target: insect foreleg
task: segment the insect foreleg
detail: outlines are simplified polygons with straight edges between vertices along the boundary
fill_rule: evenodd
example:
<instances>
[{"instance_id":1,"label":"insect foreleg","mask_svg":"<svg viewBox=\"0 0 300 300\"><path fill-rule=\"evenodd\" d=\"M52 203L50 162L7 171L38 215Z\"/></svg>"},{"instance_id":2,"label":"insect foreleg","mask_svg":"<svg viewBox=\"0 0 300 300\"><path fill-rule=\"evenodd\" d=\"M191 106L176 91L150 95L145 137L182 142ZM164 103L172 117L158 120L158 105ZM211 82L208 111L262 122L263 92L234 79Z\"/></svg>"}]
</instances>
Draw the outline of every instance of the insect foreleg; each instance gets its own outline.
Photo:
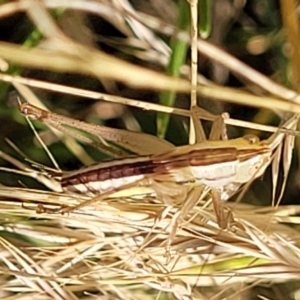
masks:
<instances>
[{"instance_id":1,"label":"insect foreleg","mask_svg":"<svg viewBox=\"0 0 300 300\"><path fill-rule=\"evenodd\" d=\"M191 115L193 122L193 123L195 130L196 139L196 143L200 143L207 140L201 121L199 118L201 119L201 116L205 118L209 118L214 120L212 126L211 131L209 136L209 140L226 140L228 139L225 121L225 119L229 118L229 114L228 113L224 113L220 115L214 115L201 108L197 106L196 106L191 109Z\"/></svg>"}]
</instances>

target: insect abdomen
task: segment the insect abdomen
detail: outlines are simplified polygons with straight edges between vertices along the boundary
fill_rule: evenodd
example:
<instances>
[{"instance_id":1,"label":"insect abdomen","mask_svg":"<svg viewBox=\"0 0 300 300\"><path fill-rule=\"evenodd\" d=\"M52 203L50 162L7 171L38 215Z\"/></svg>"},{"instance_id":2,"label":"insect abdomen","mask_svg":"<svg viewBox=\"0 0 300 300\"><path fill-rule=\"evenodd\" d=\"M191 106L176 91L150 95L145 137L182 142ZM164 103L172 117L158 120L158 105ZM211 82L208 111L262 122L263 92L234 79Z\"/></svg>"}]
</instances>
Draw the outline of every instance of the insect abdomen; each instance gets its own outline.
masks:
<instances>
[{"instance_id":1,"label":"insect abdomen","mask_svg":"<svg viewBox=\"0 0 300 300\"><path fill-rule=\"evenodd\" d=\"M123 186L132 183L134 183L144 178L144 176L153 173L155 167L149 157L135 157L106 162L86 167L85 167L77 171L70 172L63 175L61 183L64 190L80 193L96 195L111 191L117 190Z\"/></svg>"}]
</instances>

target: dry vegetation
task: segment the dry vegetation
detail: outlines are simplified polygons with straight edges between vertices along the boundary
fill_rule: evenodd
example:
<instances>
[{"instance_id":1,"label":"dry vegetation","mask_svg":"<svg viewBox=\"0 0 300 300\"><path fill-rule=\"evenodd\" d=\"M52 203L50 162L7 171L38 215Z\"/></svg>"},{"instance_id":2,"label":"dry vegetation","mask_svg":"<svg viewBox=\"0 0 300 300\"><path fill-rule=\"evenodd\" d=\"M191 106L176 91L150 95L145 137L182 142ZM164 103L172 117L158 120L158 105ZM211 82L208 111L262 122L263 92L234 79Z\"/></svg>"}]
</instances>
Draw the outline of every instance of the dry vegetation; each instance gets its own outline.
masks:
<instances>
[{"instance_id":1,"label":"dry vegetation","mask_svg":"<svg viewBox=\"0 0 300 300\"><path fill-rule=\"evenodd\" d=\"M50 171L43 166L54 166L19 112L16 93L24 100L41 107L90 122L156 134L178 145L188 142L190 102L198 98L198 105L216 114L229 110L231 117L226 120L230 138L253 132L264 138L275 131L280 120L300 111L299 77L300 71L298 9L293 1L282 1L282 6L274 1L213 1L212 10L200 9L201 37L210 36L208 40L189 36L199 10L189 11L188 1L132 1L89 1L49 1L22 0L18 1L0 1L0 155L1 159L0 214L1 299L285 299L297 299L300 265L299 216L299 194L297 150L291 168L292 140L286 141L271 170L225 205L233 211L235 222L225 231L218 227L207 189L203 187L193 189L181 204L165 205L162 199L148 196L102 199L68 214L37 213L36 209L78 205L90 197L57 192L58 181L48 176ZM105 154L58 132L53 133L40 123L33 123L61 169L68 170L106 158ZM286 205L279 205L278 200L284 177L289 170L291 174L283 200ZM275 201L272 207L272 180L277 182ZM189 64L199 55L199 71ZM276 178L278 162L280 177ZM190 140L195 139L191 129ZM206 119L205 129L210 128Z\"/></svg>"}]
</instances>

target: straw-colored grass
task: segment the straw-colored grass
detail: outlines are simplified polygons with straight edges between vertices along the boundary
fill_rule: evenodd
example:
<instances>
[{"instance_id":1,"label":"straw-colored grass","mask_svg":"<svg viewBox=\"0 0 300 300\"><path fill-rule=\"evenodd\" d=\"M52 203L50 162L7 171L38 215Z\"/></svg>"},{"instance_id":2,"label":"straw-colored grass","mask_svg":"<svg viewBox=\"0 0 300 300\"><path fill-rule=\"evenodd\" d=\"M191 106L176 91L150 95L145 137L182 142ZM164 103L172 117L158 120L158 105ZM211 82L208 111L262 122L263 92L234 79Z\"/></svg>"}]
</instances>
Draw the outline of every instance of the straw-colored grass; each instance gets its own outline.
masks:
<instances>
[{"instance_id":1,"label":"straw-colored grass","mask_svg":"<svg viewBox=\"0 0 300 300\"><path fill-rule=\"evenodd\" d=\"M299 205L280 206L244 204L248 197L270 205L272 191L271 180L254 189L247 186L248 194L242 192L235 201L224 203L225 209L232 211L234 220L225 231L219 228L211 203L210 189L202 186L189 190L184 200L167 206L159 196L149 195L100 199L69 213L50 213L51 209L76 206L92 197L61 192L59 181L49 175L52 171L35 166L36 156L42 157L36 145L21 147L23 152L33 154L32 161L24 160L21 152L16 160L7 148L0 152L3 163L1 180L7 183L0 186L0 223L1 299L231 299L253 299L253 295L266 299L296 299L300 270ZM43 37L37 45L23 46L0 41L0 81L11 84L21 97L32 104L43 107L42 94L56 92L53 107L66 113L73 104L66 97L83 97L89 105L100 100L122 105L123 121L129 128L140 129L138 122L124 105L151 112L155 111L187 117L191 116L187 104L184 109L167 106L122 94L122 86L156 92L155 97L165 100L175 98L172 94L163 94L162 91L185 94L195 91L213 107L215 100L256 107L270 117L270 108L283 114L300 112L300 96L296 91L283 87L215 46L198 38L192 43L194 56L196 49L200 55L224 66L250 85L248 91L220 86L204 79L192 68L191 79L187 74L191 69L187 66L177 68L178 77L174 73L161 71L169 61L171 49L164 40L174 39L188 45L191 40L185 26L168 25L166 21L135 10L125 1L114 2L106 1L22 1L3 2L0 6L0 20L23 10ZM65 34L63 26L48 13L51 8L57 15L71 12L92 13L112 24L127 37L120 45L118 39L108 39L107 43L121 49L118 58ZM98 79L106 89L107 93L63 83L54 83L46 79L33 79L28 76L17 76L7 68L10 63L31 69L51 71L57 76L61 73L79 74L87 80ZM57 155L62 163L65 153L87 165L96 159L93 151L73 139L55 131L58 137L68 149ZM278 172L287 175L294 143L290 137L283 145L283 155L275 155L272 178L277 184L276 168L283 158ZM225 118L225 124L272 132L278 127L232 118ZM289 40L299 40L298 33L289 29L296 24L289 22L283 24ZM16 112L10 115L16 123L22 123L22 130L27 126L15 107L10 108ZM294 15L293 7L284 4L283 17ZM23 136L20 129L19 137L9 136L11 148ZM156 124L168 124L164 113ZM8 183L7 176L18 178L14 185ZM57 139L47 132L48 145ZM276 197L284 180L279 176ZM298 67L297 56L292 56L291 63ZM158 128L160 136L167 132L167 128ZM143 61L143 66L132 62L137 58ZM298 136L294 130L278 129ZM208 115L203 118L210 121L214 116ZM106 113L114 109L109 105ZM286 290L281 295L280 287ZM59 13L58 8L67 9ZM92 120L94 114L87 114Z\"/></svg>"}]
</instances>

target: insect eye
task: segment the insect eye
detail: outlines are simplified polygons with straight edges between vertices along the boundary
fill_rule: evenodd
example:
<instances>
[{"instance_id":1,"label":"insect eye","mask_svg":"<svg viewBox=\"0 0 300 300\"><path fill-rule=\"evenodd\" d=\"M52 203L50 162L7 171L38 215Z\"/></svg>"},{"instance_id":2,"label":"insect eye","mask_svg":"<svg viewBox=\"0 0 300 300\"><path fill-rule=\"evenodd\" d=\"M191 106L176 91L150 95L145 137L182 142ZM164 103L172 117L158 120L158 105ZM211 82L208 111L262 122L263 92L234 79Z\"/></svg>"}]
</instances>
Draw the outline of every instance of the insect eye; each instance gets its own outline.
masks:
<instances>
[{"instance_id":1,"label":"insect eye","mask_svg":"<svg viewBox=\"0 0 300 300\"><path fill-rule=\"evenodd\" d=\"M250 144L255 144L259 142L259 139L256 135L250 134L246 135L243 137L243 138L247 140Z\"/></svg>"}]
</instances>

